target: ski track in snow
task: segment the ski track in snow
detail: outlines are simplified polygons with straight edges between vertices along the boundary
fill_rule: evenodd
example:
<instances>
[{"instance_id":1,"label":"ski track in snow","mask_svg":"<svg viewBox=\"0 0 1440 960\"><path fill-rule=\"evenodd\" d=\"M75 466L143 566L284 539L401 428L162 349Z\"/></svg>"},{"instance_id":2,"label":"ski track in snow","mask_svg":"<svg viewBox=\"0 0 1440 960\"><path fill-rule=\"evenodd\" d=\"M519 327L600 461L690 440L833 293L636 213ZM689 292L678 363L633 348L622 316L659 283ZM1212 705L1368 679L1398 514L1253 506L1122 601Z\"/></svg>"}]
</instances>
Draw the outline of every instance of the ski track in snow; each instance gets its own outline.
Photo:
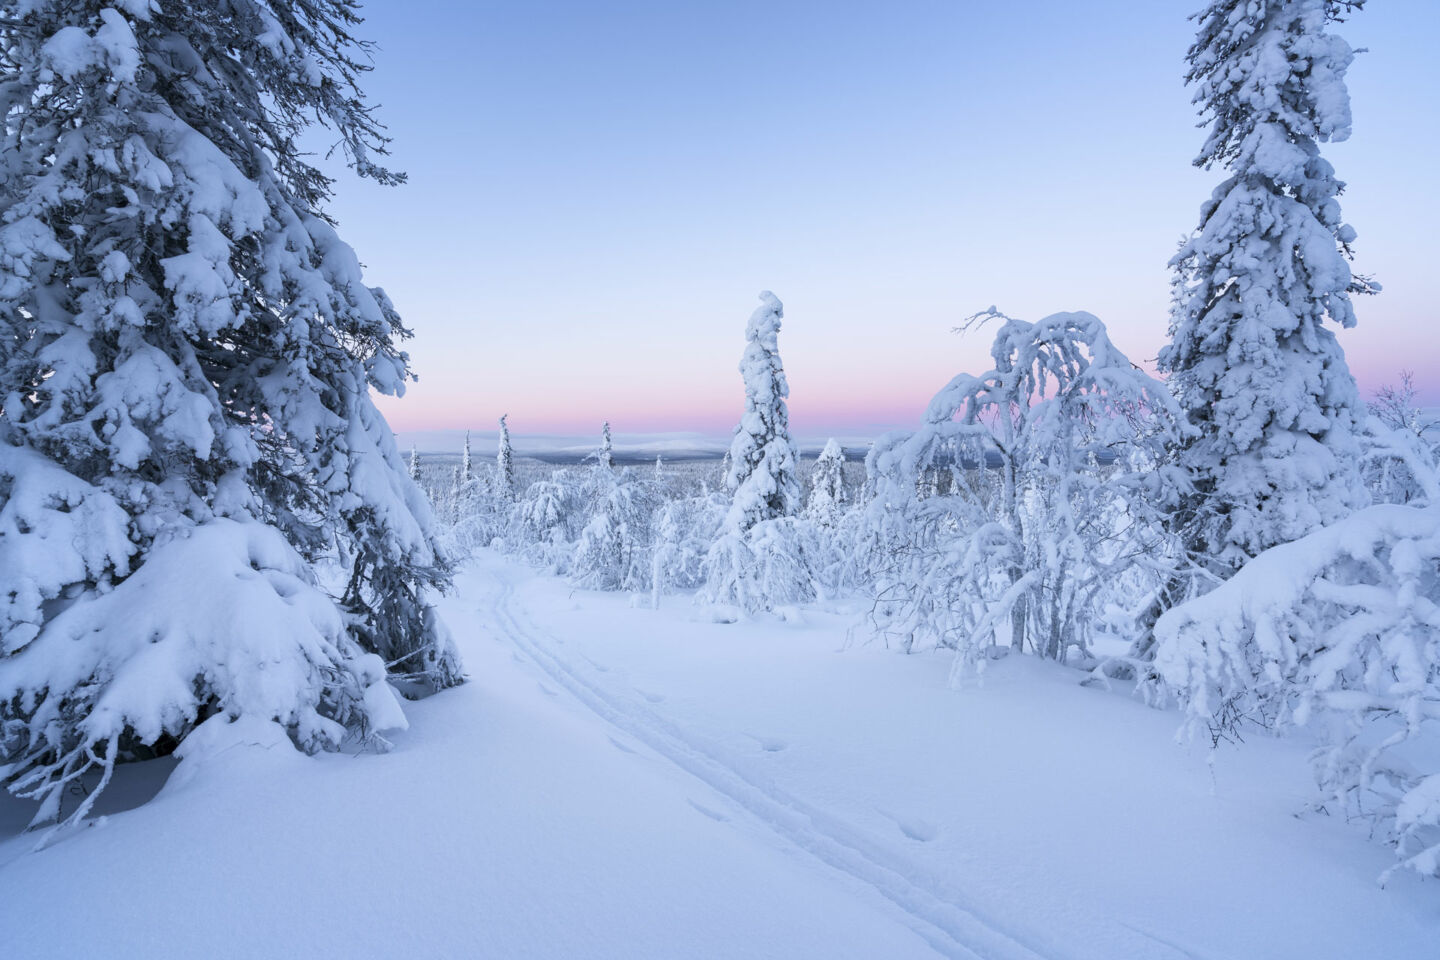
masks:
<instances>
[{"instance_id":1,"label":"ski track in snow","mask_svg":"<svg viewBox=\"0 0 1440 960\"><path fill-rule=\"evenodd\" d=\"M496 571L496 590L488 608L497 629L549 678L596 715L731 801L795 848L873 890L900 910L905 923L941 955L968 960L1059 960L1027 941L1024 935L984 919L947 896L925 872L899 852L880 845L829 814L769 783L758 783L717 755L713 748L635 700L625 698L586 679L583 673L551 651L561 641L532 622L515 601L515 582ZM690 799L689 804L705 816L722 823L732 818ZM897 820L902 832L915 839L906 826ZM649 695L636 691L641 698L655 702Z\"/></svg>"}]
</instances>

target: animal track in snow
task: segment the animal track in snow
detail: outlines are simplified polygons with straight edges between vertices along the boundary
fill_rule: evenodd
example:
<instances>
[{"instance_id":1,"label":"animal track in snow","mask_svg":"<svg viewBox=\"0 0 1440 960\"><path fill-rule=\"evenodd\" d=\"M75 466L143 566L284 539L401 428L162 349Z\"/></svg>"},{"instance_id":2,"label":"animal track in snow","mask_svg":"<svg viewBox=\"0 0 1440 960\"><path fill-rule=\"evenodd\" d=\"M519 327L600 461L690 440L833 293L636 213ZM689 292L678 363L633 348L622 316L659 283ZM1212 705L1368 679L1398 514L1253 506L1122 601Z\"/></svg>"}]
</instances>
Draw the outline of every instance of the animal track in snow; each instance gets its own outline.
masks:
<instances>
[{"instance_id":1,"label":"animal track in snow","mask_svg":"<svg viewBox=\"0 0 1440 960\"><path fill-rule=\"evenodd\" d=\"M666 697L662 694L654 693L637 689L637 692L646 700L651 703L660 703L665 701Z\"/></svg>"},{"instance_id":2,"label":"animal track in snow","mask_svg":"<svg viewBox=\"0 0 1440 960\"><path fill-rule=\"evenodd\" d=\"M612 736L608 738L613 745L622 752L629 754L637 754L636 750L615 737Z\"/></svg>"},{"instance_id":3,"label":"animal track in snow","mask_svg":"<svg viewBox=\"0 0 1440 960\"><path fill-rule=\"evenodd\" d=\"M700 813L709 818L718 822L728 822L730 818L726 815L715 810L709 808L691 799L687 799L687 803Z\"/></svg>"},{"instance_id":4,"label":"animal track in snow","mask_svg":"<svg viewBox=\"0 0 1440 960\"><path fill-rule=\"evenodd\" d=\"M904 836L910 839L920 842L930 842L938 836L939 830L935 825L923 819L918 818L898 816L888 811L876 808L878 812L894 822Z\"/></svg>"},{"instance_id":5,"label":"animal track in snow","mask_svg":"<svg viewBox=\"0 0 1440 960\"><path fill-rule=\"evenodd\" d=\"M766 752L779 752L788 748L788 743L782 739L751 734L745 734L757 742L762 750Z\"/></svg>"}]
</instances>

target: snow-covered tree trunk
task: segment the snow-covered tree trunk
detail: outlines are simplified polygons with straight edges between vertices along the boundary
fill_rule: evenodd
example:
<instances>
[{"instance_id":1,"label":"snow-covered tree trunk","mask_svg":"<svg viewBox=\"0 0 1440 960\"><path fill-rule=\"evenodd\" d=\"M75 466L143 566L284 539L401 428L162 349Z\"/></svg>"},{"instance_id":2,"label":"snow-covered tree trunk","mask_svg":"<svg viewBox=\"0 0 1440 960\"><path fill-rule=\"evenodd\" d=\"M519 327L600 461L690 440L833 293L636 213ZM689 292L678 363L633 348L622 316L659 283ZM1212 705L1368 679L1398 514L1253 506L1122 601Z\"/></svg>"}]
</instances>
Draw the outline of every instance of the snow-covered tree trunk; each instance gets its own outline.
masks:
<instances>
[{"instance_id":1,"label":"snow-covered tree trunk","mask_svg":"<svg viewBox=\"0 0 1440 960\"><path fill-rule=\"evenodd\" d=\"M313 121L328 126L358 173L388 184L403 179L373 162L386 143L355 83L366 47L349 35L358 18L345 0L12 3L0 3L0 107L7 121L0 149L0 563L7 580L0 619L0 763L11 789L43 800L39 819L54 819L67 786L89 770L171 745L209 717L248 716L281 724L307 750L336 746L349 733L367 735L404 721L385 679L387 667L433 687L459 681L459 664L427 597L449 580L447 562L434 545L430 513L369 393L400 394L411 373L397 342L408 334L383 291L366 286L358 261L322 211L331 182L299 152L295 140ZM337 565L346 585L338 601L319 586L312 562Z\"/></svg>"},{"instance_id":2,"label":"snow-covered tree trunk","mask_svg":"<svg viewBox=\"0 0 1440 960\"><path fill-rule=\"evenodd\" d=\"M1348 139L1352 126L1344 77L1354 51L1326 28L1361 3L1344 0L1217 0L1202 10L1186 77L1211 131L1195 164L1225 167L1230 175L1203 206L1199 228L1171 261L1176 276L1170 342L1160 353L1160 365L1195 429L1175 452L1194 487L1176 514L1191 553L1222 576L1273 545L1296 539L1367 503L1359 472L1356 434L1363 419L1361 402L1329 320L1346 329L1355 323L1351 294L1373 292L1378 286L1351 274L1348 257L1355 231L1343 222L1337 199L1343 188L1317 144Z\"/></svg>"}]
</instances>

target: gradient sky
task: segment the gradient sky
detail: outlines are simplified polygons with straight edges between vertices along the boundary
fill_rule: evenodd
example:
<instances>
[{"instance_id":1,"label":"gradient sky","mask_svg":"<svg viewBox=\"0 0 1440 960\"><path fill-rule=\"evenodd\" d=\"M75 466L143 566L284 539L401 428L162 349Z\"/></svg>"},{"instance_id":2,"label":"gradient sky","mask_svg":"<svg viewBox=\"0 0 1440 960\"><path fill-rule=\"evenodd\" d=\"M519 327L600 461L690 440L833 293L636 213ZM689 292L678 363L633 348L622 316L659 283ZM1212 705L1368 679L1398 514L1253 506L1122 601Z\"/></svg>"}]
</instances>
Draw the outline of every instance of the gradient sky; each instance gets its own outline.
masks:
<instances>
[{"instance_id":1,"label":"gradient sky","mask_svg":"<svg viewBox=\"0 0 1440 960\"><path fill-rule=\"evenodd\" d=\"M988 369L987 335L949 332L966 315L992 304L1029 320L1060 310L1089 309L1110 324L1112 338L1137 361L1152 359L1166 335L1170 254L1221 174L1189 165L1203 138L1181 77L1195 0L1032 0L1028 2L658 2L370 0L361 34L380 44L366 87L394 138L394 161L412 180L394 190L344 176L331 209L374 283L385 287L417 335L408 345L421 381L382 408L395 430L490 429L503 411L517 433L591 433L608 417L619 436L664 430L727 434L740 411L743 327L761 289L772 289L787 305L780 349L791 383L791 420L797 436L860 436L915 423L929 398L953 373ZM1368 51L1350 70L1355 137L1324 149L1349 187L1341 203L1358 233L1356 270L1377 276L1386 292L1359 304L1360 327L1340 336L1365 393L1412 368L1431 403L1439 402L1440 194L1437 190L1440 6L1435 0L1376 0L1338 31Z\"/></svg>"}]
</instances>

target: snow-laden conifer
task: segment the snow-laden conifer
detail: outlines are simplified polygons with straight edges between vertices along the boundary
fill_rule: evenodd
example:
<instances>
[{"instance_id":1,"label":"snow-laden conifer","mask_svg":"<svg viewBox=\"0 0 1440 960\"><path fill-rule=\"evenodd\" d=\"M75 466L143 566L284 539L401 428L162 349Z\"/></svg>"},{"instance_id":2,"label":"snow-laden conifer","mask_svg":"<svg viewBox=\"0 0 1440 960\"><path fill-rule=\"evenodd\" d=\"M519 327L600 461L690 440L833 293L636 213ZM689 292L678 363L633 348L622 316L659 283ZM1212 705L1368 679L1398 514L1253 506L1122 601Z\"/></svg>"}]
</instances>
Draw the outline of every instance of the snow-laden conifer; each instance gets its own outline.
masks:
<instances>
[{"instance_id":1,"label":"snow-laden conifer","mask_svg":"<svg viewBox=\"0 0 1440 960\"><path fill-rule=\"evenodd\" d=\"M408 467L408 472L410 477L415 483L419 484L421 480L421 470L420 457L418 453L418 449L412 443Z\"/></svg>"},{"instance_id":2,"label":"snow-laden conifer","mask_svg":"<svg viewBox=\"0 0 1440 960\"><path fill-rule=\"evenodd\" d=\"M602 469L609 470L613 469L613 449L610 425L608 421L603 421L601 443L596 455L598 464Z\"/></svg>"},{"instance_id":3,"label":"snow-laden conifer","mask_svg":"<svg viewBox=\"0 0 1440 960\"><path fill-rule=\"evenodd\" d=\"M1160 353L1160 364L1196 431L1178 448L1178 459L1194 486L1177 516L1191 551L1222 576L1270 546L1302 536L1366 503L1357 465L1361 403L1334 332L1325 321L1347 329L1356 323L1351 296L1379 288L1350 272L1349 255L1355 231L1342 220L1338 199L1343 187L1317 145L1350 137L1350 101L1344 78L1355 52L1327 27L1361 3L1347 0L1215 0L1196 16L1199 25L1186 76L1210 131L1195 164L1224 167L1230 174L1202 207L1200 225L1171 261L1176 274L1170 343Z\"/></svg>"},{"instance_id":4,"label":"snow-laden conifer","mask_svg":"<svg viewBox=\"0 0 1440 960\"><path fill-rule=\"evenodd\" d=\"M732 502L721 532L709 554L706 597L713 602L730 603L757 610L813 598L814 584L804 554L802 533L793 520L803 502L796 473L797 454L789 434L786 400L789 390L777 347L784 307L772 292L760 293L761 306L752 314L746 329L747 344L739 366L745 390L745 408L730 445L725 483Z\"/></svg>"},{"instance_id":5,"label":"snow-laden conifer","mask_svg":"<svg viewBox=\"0 0 1440 960\"><path fill-rule=\"evenodd\" d=\"M787 404L789 390L778 350L778 336L783 316L783 305L770 291L760 293L761 306L752 314L746 329L747 344L739 367L745 389L745 408L730 445L726 487L732 496L732 509L726 525L730 531L743 533L760 521L796 515L802 501L796 470L797 455L789 433Z\"/></svg>"},{"instance_id":6,"label":"snow-laden conifer","mask_svg":"<svg viewBox=\"0 0 1440 960\"><path fill-rule=\"evenodd\" d=\"M499 417L499 430L497 442L497 471L495 479L495 499L502 504L513 500L515 488L513 456L507 422L508 414Z\"/></svg>"},{"instance_id":7,"label":"snow-laden conifer","mask_svg":"<svg viewBox=\"0 0 1440 960\"><path fill-rule=\"evenodd\" d=\"M470 431L466 430L462 451L459 482L462 487L469 484L474 478L474 474L472 462Z\"/></svg>"},{"instance_id":8,"label":"snow-laden conifer","mask_svg":"<svg viewBox=\"0 0 1440 960\"><path fill-rule=\"evenodd\" d=\"M4 3L0 18L0 109L6 117L0 175L0 565L6 585L0 615L0 768L11 789L43 801L37 820L55 819L69 787L94 767L107 779L116 761L165 749L202 722L241 716L279 723L307 750L404 722L385 677L388 667L435 687L459 680L458 663L426 597L449 576L433 544L429 511L369 393L400 394L410 371L397 342L408 334L382 290L365 285L359 263L323 211L331 182L299 151L296 140L312 122L327 126L357 172L387 184L403 179L376 163L386 143L355 81L366 67L353 4L339 0L99 2ZM311 567L316 560L339 565L341 597L322 589Z\"/></svg>"},{"instance_id":9,"label":"snow-laden conifer","mask_svg":"<svg viewBox=\"0 0 1440 960\"><path fill-rule=\"evenodd\" d=\"M818 457L811 473L811 490L806 506L806 515L815 522L825 526L833 526L845 508L847 499L844 477L845 456L837 440L830 438Z\"/></svg>"}]
</instances>

